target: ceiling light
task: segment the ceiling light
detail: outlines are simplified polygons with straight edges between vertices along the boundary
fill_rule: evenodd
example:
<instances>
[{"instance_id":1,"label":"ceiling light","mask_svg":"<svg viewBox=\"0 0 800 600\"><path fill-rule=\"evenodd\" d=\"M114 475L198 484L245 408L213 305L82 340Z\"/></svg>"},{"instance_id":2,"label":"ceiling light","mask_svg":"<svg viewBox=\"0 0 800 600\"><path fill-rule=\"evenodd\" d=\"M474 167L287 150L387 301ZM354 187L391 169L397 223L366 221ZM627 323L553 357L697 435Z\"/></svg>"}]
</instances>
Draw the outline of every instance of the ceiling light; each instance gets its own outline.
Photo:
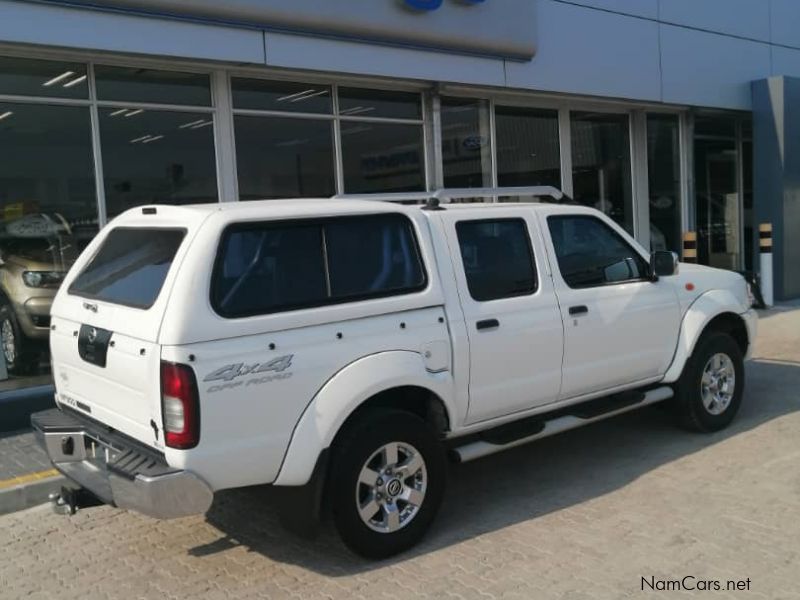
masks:
<instances>
[{"instance_id":1,"label":"ceiling light","mask_svg":"<svg viewBox=\"0 0 800 600\"><path fill-rule=\"evenodd\" d=\"M67 71L53 78L42 84L43 87L48 87L53 85L73 75L75 73L72 71Z\"/></svg>"},{"instance_id":2,"label":"ceiling light","mask_svg":"<svg viewBox=\"0 0 800 600\"><path fill-rule=\"evenodd\" d=\"M152 137L151 134L149 134L130 140L131 145L132 144L142 142L146 140L151 137Z\"/></svg>"},{"instance_id":3,"label":"ceiling light","mask_svg":"<svg viewBox=\"0 0 800 600\"><path fill-rule=\"evenodd\" d=\"M0 115L0 120L3 120L13 115L13 111L7 111L1 114Z\"/></svg>"},{"instance_id":4,"label":"ceiling light","mask_svg":"<svg viewBox=\"0 0 800 600\"><path fill-rule=\"evenodd\" d=\"M287 147L301 145L305 145L311 141L308 139L293 139L295 140L290 140L282 142L275 143L274 146L277 147Z\"/></svg>"},{"instance_id":5,"label":"ceiling light","mask_svg":"<svg viewBox=\"0 0 800 600\"><path fill-rule=\"evenodd\" d=\"M327 94L327 90L323 90L321 91L296 97L290 100L291 103L302 101L322 95Z\"/></svg>"},{"instance_id":6,"label":"ceiling light","mask_svg":"<svg viewBox=\"0 0 800 600\"><path fill-rule=\"evenodd\" d=\"M64 88L70 88L82 82L87 79L87 75L83 75L63 85Z\"/></svg>"},{"instance_id":7,"label":"ceiling light","mask_svg":"<svg viewBox=\"0 0 800 600\"><path fill-rule=\"evenodd\" d=\"M277 101L280 102L291 100L299 96L303 96L303 95L315 92L315 87L310 89L306 90L288 95L278 98Z\"/></svg>"},{"instance_id":8,"label":"ceiling light","mask_svg":"<svg viewBox=\"0 0 800 600\"><path fill-rule=\"evenodd\" d=\"M142 143L145 144L153 142L164 138L166 136L162 135L158 135L156 136L152 136L147 139L143 140Z\"/></svg>"},{"instance_id":9,"label":"ceiling light","mask_svg":"<svg viewBox=\"0 0 800 600\"><path fill-rule=\"evenodd\" d=\"M204 121L203 119L199 119L194 121L183 124L178 127L181 129L183 129L199 125L205 122Z\"/></svg>"},{"instance_id":10,"label":"ceiling light","mask_svg":"<svg viewBox=\"0 0 800 600\"><path fill-rule=\"evenodd\" d=\"M364 107L358 106L353 108L342 111L340 111L340 114L350 116L370 112L375 110L375 107Z\"/></svg>"},{"instance_id":11,"label":"ceiling light","mask_svg":"<svg viewBox=\"0 0 800 600\"><path fill-rule=\"evenodd\" d=\"M135 109L137 110L132 110L123 116L127 117L126 118L140 114L144 112L144 110L142 109Z\"/></svg>"},{"instance_id":12,"label":"ceiling light","mask_svg":"<svg viewBox=\"0 0 800 600\"><path fill-rule=\"evenodd\" d=\"M213 123L212 119L208 121L202 121L199 123L191 127L192 130L197 129L205 127L213 124Z\"/></svg>"},{"instance_id":13,"label":"ceiling light","mask_svg":"<svg viewBox=\"0 0 800 600\"><path fill-rule=\"evenodd\" d=\"M114 117L125 113L130 109L124 108L115 111L109 114L111 115L108 116Z\"/></svg>"}]
</instances>

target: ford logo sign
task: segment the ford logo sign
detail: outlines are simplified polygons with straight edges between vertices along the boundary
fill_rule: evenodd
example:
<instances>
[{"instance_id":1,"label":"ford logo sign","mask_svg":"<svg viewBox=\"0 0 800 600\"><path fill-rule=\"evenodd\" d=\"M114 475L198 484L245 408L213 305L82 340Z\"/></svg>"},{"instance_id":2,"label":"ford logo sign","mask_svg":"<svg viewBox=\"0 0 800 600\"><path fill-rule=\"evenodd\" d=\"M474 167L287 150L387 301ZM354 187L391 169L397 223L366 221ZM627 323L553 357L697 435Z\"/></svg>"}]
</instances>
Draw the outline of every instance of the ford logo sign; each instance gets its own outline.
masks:
<instances>
[{"instance_id":1,"label":"ford logo sign","mask_svg":"<svg viewBox=\"0 0 800 600\"><path fill-rule=\"evenodd\" d=\"M462 144L463 148L467 150L479 150L486 144L486 140L481 136L473 135L474 136L469 136L463 139Z\"/></svg>"},{"instance_id":2,"label":"ford logo sign","mask_svg":"<svg viewBox=\"0 0 800 600\"><path fill-rule=\"evenodd\" d=\"M445 0L403 0L406 6L415 10L424 11L433 11L439 9L443 4ZM483 3L486 0L457 0L462 4L474 5Z\"/></svg>"}]
</instances>

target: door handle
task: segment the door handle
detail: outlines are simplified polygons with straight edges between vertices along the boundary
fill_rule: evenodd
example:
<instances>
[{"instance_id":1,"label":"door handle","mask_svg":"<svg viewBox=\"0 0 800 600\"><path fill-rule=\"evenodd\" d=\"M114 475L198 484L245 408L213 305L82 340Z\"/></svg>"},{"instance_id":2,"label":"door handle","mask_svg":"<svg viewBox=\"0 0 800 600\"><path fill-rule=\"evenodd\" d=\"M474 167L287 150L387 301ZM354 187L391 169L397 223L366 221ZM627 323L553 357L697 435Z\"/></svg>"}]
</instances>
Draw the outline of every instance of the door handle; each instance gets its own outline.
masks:
<instances>
[{"instance_id":1,"label":"door handle","mask_svg":"<svg viewBox=\"0 0 800 600\"><path fill-rule=\"evenodd\" d=\"M581 315L588 314L589 311L587 306L583 305L579 305L577 306L573 306L569 308L569 316L576 316Z\"/></svg>"},{"instance_id":2,"label":"door handle","mask_svg":"<svg viewBox=\"0 0 800 600\"><path fill-rule=\"evenodd\" d=\"M479 330L484 330L498 328L500 324L497 319L487 319L485 320L481 320L476 323L476 328Z\"/></svg>"}]
</instances>

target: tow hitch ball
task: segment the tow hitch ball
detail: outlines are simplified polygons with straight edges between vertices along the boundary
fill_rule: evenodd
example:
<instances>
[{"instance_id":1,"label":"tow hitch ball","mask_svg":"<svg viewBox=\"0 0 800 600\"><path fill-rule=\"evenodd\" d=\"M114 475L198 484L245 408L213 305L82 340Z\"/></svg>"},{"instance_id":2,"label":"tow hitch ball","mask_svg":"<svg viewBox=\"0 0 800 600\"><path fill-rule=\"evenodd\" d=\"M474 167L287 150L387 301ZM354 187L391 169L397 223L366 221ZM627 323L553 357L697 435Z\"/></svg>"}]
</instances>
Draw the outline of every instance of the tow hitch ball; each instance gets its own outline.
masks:
<instances>
[{"instance_id":1,"label":"tow hitch ball","mask_svg":"<svg viewBox=\"0 0 800 600\"><path fill-rule=\"evenodd\" d=\"M102 504L103 503L92 494L86 490L81 488L75 489L74 488L62 487L60 492L55 492L49 495L49 499L53 510L56 514L69 515L73 515L81 508L86 508Z\"/></svg>"}]
</instances>

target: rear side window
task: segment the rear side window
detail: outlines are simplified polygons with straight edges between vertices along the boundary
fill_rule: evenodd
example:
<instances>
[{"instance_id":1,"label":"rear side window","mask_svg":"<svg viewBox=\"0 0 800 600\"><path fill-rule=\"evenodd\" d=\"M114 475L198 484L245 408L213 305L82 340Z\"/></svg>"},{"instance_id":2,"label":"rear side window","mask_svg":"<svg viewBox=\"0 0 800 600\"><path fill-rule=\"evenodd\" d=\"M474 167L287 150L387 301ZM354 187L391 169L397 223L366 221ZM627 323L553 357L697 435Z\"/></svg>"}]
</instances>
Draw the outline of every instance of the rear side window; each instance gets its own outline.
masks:
<instances>
[{"instance_id":1,"label":"rear side window","mask_svg":"<svg viewBox=\"0 0 800 600\"><path fill-rule=\"evenodd\" d=\"M108 234L97 252L69 287L69 294L147 310L155 303L177 252L186 234L185 229L149 228L128 228L120 227L114 229Z\"/></svg>"},{"instance_id":2,"label":"rear side window","mask_svg":"<svg viewBox=\"0 0 800 600\"><path fill-rule=\"evenodd\" d=\"M242 317L413 292L425 288L426 280L417 243L410 221L402 215L378 215L374 216L345 217L310 221L278 222L236 225L229 228L223 236L212 282L212 304L220 315L231 318Z\"/></svg>"},{"instance_id":3,"label":"rear side window","mask_svg":"<svg viewBox=\"0 0 800 600\"><path fill-rule=\"evenodd\" d=\"M593 287L643 279L647 273L647 265L643 258L613 229L595 217L578 215L548 217L548 223L560 271L567 285L573 288Z\"/></svg>"},{"instance_id":4,"label":"rear side window","mask_svg":"<svg viewBox=\"0 0 800 600\"><path fill-rule=\"evenodd\" d=\"M534 260L526 223L521 219L463 221L456 224L456 229L469 291L474 300L481 302L533 294L537 288L537 280Z\"/></svg>"}]
</instances>

